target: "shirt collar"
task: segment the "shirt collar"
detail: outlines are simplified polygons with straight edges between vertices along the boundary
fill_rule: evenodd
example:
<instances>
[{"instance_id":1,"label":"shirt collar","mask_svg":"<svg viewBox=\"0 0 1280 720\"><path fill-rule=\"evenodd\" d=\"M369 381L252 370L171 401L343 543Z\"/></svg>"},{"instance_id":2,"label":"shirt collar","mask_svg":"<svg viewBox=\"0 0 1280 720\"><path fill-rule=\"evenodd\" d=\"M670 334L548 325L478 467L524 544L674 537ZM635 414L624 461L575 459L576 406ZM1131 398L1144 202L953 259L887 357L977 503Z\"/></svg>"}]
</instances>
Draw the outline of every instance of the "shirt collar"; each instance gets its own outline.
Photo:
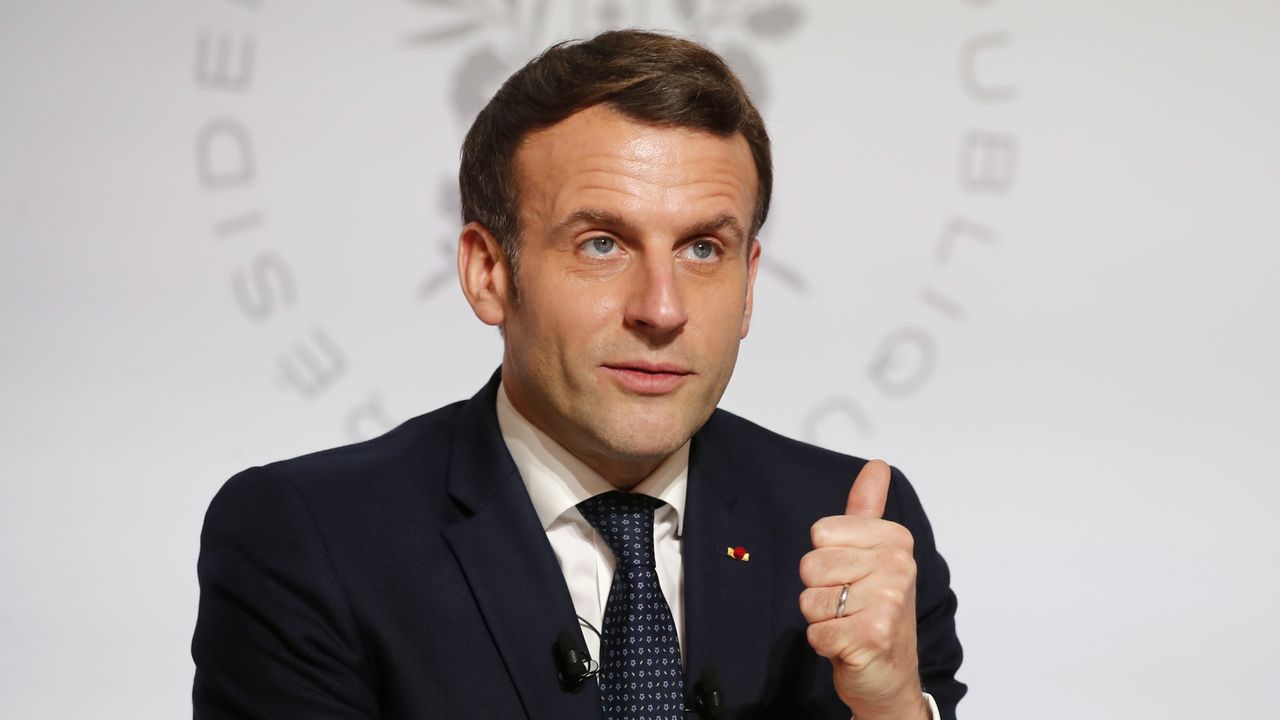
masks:
<instances>
[{"instance_id":1,"label":"shirt collar","mask_svg":"<svg viewBox=\"0 0 1280 720\"><path fill-rule=\"evenodd\" d=\"M497 393L496 409L500 431L530 496L534 508L545 530L562 515L586 499L615 489L610 483L524 417L511 404L501 383ZM677 536L681 535L687 484L690 442L687 441L632 490L661 500L674 509L677 519Z\"/></svg>"}]
</instances>

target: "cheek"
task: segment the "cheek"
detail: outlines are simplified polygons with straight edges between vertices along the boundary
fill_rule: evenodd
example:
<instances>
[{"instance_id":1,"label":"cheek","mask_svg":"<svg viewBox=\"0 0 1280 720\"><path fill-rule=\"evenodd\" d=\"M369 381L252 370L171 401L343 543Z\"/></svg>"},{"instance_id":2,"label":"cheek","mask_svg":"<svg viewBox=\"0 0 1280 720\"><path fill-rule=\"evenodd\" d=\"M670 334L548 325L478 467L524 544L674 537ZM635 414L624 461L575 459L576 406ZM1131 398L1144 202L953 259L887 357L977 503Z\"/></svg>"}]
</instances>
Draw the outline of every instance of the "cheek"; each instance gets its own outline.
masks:
<instances>
[{"instance_id":1,"label":"cheek","mask_svg":"<svg viewBox=\"0 0 1280 720\"><path fill-rule=\"evenodd\" d=\"M724 351L731 351L741 339L745 318L745 300L735 290L733 294L727 293L704 299L705 310L703 314L704 330L703 334L709 338L709 343Z\"/></svg>"},{"instance_id":2,"label":"cheek","mask_svg":"<svg viewBox=\"0 0 1280 720\"><path fill-rule=\"evenodd\" d=\"M601 340L601 335L610 325L617 311L612 297L606 294L585 292L580 288L561 286L553 289L535 302L529 303L524 309L531 337L536 337L544 341L549 348L554 347L572 360L574 355L592 347Z\"/></svg>"}]
</instances>

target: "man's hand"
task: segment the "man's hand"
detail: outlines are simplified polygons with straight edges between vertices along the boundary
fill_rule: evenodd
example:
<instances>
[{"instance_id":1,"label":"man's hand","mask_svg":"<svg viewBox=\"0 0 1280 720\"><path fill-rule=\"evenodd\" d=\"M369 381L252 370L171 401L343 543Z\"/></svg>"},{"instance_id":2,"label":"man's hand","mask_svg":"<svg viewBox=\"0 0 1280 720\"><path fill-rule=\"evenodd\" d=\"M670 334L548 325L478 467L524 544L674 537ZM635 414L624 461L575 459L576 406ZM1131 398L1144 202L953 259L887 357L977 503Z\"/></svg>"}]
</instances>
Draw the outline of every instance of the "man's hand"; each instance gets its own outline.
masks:
<instances>
[{"instance_id":1,"label":"man's hand","mask_svg":"<svg viewBox=\"0 0 1280 720\"><path fill-rule=\"evenodd\" d=\"M918 720L930 718L928 707L924 700L918 674L915 598L916 571L911 533L901 525L882 519L890 481L890 467L881 460L868 461L853 483L844 515L821 518L810 529L814 549L801 558L800 576L806 588L800 596L801 609L809 624L808 641L818 654L832 661L836 691L858 720ZM845 584L849 585L840 617L836 617Z\"/></svg>"}]
</instances>

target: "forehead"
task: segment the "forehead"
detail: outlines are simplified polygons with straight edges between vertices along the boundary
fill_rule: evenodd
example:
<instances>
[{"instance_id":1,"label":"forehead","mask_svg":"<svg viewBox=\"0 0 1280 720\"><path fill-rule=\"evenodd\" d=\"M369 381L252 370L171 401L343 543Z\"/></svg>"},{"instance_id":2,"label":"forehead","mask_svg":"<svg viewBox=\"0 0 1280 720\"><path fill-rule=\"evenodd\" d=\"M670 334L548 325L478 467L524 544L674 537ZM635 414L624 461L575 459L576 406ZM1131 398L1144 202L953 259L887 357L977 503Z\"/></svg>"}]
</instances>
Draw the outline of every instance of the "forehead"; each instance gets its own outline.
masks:
<instances>
[{"instance_id":1,"label":"forehead","mask_svg":"<svg viewBox=\"0 0 1280 720\"><path fill-rule=\"evenodd\" d=\"M624 212L629 205L649 211L660 210L731 213L748 226L755 198L757 176L749 145L740 133L725 137L690 128L655 125L635 120L607 106L598 105L583 110L550 127L530 133L515 155L523 215L559 215L576 211L583 204L616 207Z\"/></svg>"}]
</instances>

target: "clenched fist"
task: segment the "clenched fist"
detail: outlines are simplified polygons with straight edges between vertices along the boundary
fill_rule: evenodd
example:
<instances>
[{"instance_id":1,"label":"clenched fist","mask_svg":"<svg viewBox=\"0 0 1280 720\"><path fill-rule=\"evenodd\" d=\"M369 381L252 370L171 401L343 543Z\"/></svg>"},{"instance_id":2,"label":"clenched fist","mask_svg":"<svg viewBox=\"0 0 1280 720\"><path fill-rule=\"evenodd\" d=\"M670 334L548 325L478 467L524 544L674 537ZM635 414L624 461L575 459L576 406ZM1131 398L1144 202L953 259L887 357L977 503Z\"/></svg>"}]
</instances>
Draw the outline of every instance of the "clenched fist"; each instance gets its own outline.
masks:
<instances>
[{"instance_id":1,"label":"clenched fist","mask_svg":"<svg viewBox=\"0 0 1280 720\"><path fill-rule=\"evenodd\" d=\"M810 529L814 548L801 559L800 574L805 588L800 597L800 607L808 623L808 641L818 654L832 661L836 692L858 720L928 720L931 714L923 697L918 671L915 601L916 566L913 557L913 536L904 526L882 519L890 482L890 467L881 460L867 462L851 486L844 515L821 518Z\"/></svg>"}]
</instances>

